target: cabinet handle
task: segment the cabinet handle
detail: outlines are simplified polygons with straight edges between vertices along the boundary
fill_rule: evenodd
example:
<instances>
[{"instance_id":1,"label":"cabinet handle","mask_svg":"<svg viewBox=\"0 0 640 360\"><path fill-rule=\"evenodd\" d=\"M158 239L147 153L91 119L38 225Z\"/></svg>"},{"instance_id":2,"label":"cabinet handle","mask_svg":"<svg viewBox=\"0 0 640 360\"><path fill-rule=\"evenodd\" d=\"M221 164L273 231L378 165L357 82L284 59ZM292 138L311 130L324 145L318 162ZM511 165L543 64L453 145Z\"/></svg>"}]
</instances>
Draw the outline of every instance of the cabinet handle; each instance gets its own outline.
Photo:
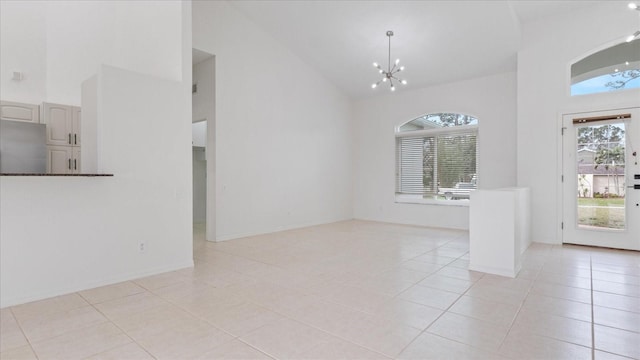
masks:
<instances>
[{"instance_id":1,"label":"cabinet handle","mask_svg":"<svg viewBox=\"0 0 640 360\"><path fill-rule=\"evenodd\" d=\"M71 170L71 159L68 159L68 169Z\"/></svg>"},{"instance_id":2,"label":"cabinet handle","mask_svg":"<svg viewBox=\"0 0 640 360\"><path fill-rule=\"evenodd\" d=\"M74 134L74 145L77 145L77 134Z\"/></svg>"},{"instance_id":3,"label":"cabinet handle","mask_svg":"<svg viewBox=\"0 0 640 360\"><path fill-rule=\"evenodd\" d=\"M68 136L68 143L71 145L72 144L71 139L71 133L69 133Z\"/></svg>"},{"instance_id":4,"label":"cabinet handle","mask_svg":"<svg viewBox=\"0 0 640 360\"><path fill-rule=\"evenodd\" d=\"M77 170L77 159L74 159L74 170Z\"/></svg>"}]
</instances>

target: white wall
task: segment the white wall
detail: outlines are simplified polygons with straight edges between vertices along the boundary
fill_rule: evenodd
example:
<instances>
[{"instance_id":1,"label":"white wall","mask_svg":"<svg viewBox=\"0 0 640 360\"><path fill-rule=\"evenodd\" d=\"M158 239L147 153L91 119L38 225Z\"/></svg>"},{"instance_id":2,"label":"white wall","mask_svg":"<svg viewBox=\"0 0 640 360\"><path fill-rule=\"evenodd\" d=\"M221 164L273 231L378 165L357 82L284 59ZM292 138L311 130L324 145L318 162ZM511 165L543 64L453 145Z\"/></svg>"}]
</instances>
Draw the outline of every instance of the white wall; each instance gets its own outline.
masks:
<instances>
[{"instance_id":1,"label":"white wall","mask_svg":"<svg viewBox=\"0 0 640 360\"><path fill-rule=\"evenodd\" d=\"M85 173L98 173L99 159L99 150L101 147L98 125L98 117L99 119L98 107L100 99L98 92L98 75L96 74L82 83L81 92L81 102L83 108L81 114L81 137L82 141L81 152L81 164L80 169Z\"/></svg>"},{"instance_id":2,"label":"white wall","mask_svg":"<svg viewBox=\"0 0 640 360\"><path fill-rule=\"evenodd\" d=\"M212 57L193 65L193 82L198 84L198 91L192 97L193 110L192 115L193 122L202 121L200 120L213 118L215 95L215 61L214 57Z\"/></svg>"},{"instance_id":3,"label":"white wall","mask_svg":"<svg viewBox=\"0 0 640 360\"><path fill-rule=\"evenodd\" d=\"M479 120L478 148L479 153L478 168L479 188L490 189L512 186L516 184L516 107L516 73L506 73L415 90L401 88L394 93L388 93L385 87L376 90L384 95L355 103L354 158L354 218L408 224L463 229L469 229L469 207L455 206L395 203L395 144L394 127L425 114L441 112L454 112L476 116Z\"/></svg>"},{"instance_id":4,"label":"white wall","mask_svg":"<svg viewBox=\"0 0 640 360\"><path fill-rule=\"evenodd\" d=\"M215 171L216 181L215 202L216 240L223 240L242 236L352 218L351 181L351 144L352 140L350 103L348 98L310 67L227 3L215 1L209 2L202 1L193 3L193 47L215 55L216 67L216 102L215 129Z\"/></svg>"},{"instance_id":5,"label":"white wall","mask_svg":"<svg viewBox=\"0 0 640 360\"><path fill-rule=\"evenodd\" d=\"M174 15L180 12L181 1L4 1L0 2L1 25L0 88L3 99L33 103L44 101L75 105L80 105L80 83L96 73L100 64L107 64L165 78L181 80L182 76L179 66L181 59L181 20ZM13 70L24 71L25 79L19 82L11 80Z\"/></svg>"},{"instance_id":6,"label":"white wall","mask_svg":"<svg viewBox=\"0 0 640 360\"><path fill-rule=\"evenodd\" d=\"M17 1L0 1L0 95L3 100L12 100L38 104L46 98L46 6L35 2ZM16 81L11 79L13 71L20 71L24 73L24 80Z\"/></svg>"},{"instance_id":7,"label":"white wall","mask_svg":"<svg viewBox=\"0 0 640 360\"><path fill-rule=\"evenodd\" d=\"M192 206L193 210L193 223L204 223L206 220L206 177L207 163L205 159L205 149L200 147L193 147L192 154L192 170L193 178L192 176L193 190L193 202Z\"/></svg>"},{"instance_id":8,"label":"white wall","mask_svg":"<svg viewBox=\"0 0 640 360\"><path fill-rule=\"evenodd\" d=\"M208 149L193 149L193 222L207 222L206 229L208 239L215 238L215 199L211 200L211 205L207 206L209 196L207 191L208 183L211 189L215 189L215 162L211 160L215 158L215 146L211 145ZM199 128L197 137L204 139L202 146L206 146L207 137L215 138L215 113L215 58L212 57L193 65L193 83L197 83L197 92L192 95L192 121L206 124ZM207 211L212 211L209 217L211 221L207 221Z\"/></svg>"},{"instance_id":9,"label":"white wall","mask_svg":"<svg viewBox=\"0 0 640 360\"><path fill-rule=\"evenodd\" d=\"M638 29L638 12L627 9L626 2L613 1L603 4L585 8L566 16L559 16L524 25L522 35L523 45L518 54L518 126L518 147L517 170L518 186L531 187L532 215L532 240L538 242L561 243L560 219L561 194L559 190L561 154L558 148L561 144L559 119L563 113L612 109L627 106L639 106L640 90L635 90L571 97L569 93L570 64L596 51L623 41L625 37Z\"/></svg>"},{"instance_id":10,"label":"white wall","mask_svg":"<svg viewBox=\"0 0 640 360\"><path fill-rule=\"evenodd\" d=\"M104 171L113 173L114 177L77 178L61 177L1 177L0 182L0 283L0 308L11 305L192 265L191 148L191 3L185 2L176 7L169 24L179 23L179 62L163 63L162 73L169 79L177 74L185 81L168 80L105 66L97 81L98 122L101 129L101 166ZM149 7L149 15L139 19L139 27L158 29L159 35L169 30L163 28L168 13L160 10L158 18L153 17L154 9ZM143 254L138 251L139 241L145 242L147 250ZM136 29L130 29L132 38L137 38ZM165 45L158 42L148 47L160 47ZM140 49L154 53L154 49ZM129 68L137 68L135 61Z\"/></svg>"}]
</instances>

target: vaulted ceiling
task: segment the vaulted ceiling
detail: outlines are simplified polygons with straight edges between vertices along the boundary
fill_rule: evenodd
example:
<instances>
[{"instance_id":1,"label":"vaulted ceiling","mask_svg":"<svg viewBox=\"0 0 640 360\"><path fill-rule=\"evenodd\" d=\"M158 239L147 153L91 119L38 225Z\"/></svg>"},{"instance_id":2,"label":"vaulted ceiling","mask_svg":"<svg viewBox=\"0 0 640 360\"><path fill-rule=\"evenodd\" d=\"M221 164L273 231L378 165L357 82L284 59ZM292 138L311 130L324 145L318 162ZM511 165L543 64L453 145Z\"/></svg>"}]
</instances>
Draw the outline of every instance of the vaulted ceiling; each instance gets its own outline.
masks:
<instances>
[{"instance_id":1,"label":"vaulted ceiling","mask_svg":"<svg viewBox=\"0 0 640 360\"><path fill-rule=\"evenodd\" d=\"M388 29L394 32L391 44L392 61L397 57L406 68L402 76L408 80L407 89L415 88L502 72L516 70L516 53L519 49L521 24L549 16L566 15L583 7L596 5L605 1L482 1L276 1L249 0L230 3L351 97L358 100L390 91L384 86L372 91L371 84L382 78L371 64L375 61L386 67L388 52L388 39L385 34ZM623 11L626 3L621 1Z\"/></svg>"}]
</instances>

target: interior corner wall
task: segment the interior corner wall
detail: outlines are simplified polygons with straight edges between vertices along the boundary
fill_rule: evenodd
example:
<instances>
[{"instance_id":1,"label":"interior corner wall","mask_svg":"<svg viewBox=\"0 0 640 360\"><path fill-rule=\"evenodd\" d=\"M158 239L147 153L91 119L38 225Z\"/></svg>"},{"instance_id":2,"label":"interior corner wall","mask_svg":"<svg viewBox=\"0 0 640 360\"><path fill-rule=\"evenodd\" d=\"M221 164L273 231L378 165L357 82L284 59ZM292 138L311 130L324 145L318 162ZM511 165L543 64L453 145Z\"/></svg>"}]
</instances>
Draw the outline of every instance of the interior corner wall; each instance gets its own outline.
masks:
<instances>
[{"instance_id":1,"label":"interior corner wall","mask_svg":"<svg viewBox=\"0 0 640 360\"><path fill-rule=\"evenodd\" d=\"M193 47L215 55L216 66L215 161L216 187L215 192L216 241L348 219L352 218L351 178L352 148L351 104L349 99L317 72L226 2L214 1L193 2Z\"/></svg>"},{"instance_id":2,"label":"interior corner wall","mask_svg":"<svg viewBox=\"0 0 640 360\"><path fill-rule=\"evenodd\" d=\"M10 100L37 104L43 101L46 97L46 7L41 3L21 1L0 1L0 94L3 100ZM13 71L23 73L24 80L19 81L12 79Z\"/></svg>"},{"instance_id":3,"label":"interior corner wall","mask_svg":"<svg viewBox=\"0 0 640 360\"><path fill-rule=\"evenodd\" d=\"M612 1L601 4L586 7L570 14L561 15L522 25L522 49L518 52L517 103L518 120L517 129L517 172L518 186L531 187L532 223L532 241L558 244L562 242L560 229L562 198L560 188L561 141L559 121L561 114L612 109L628 106L638 106L639 89L570 97L570 64L594 52L624 41L625 37L638 29L638 13L627 9L627 3L622 1Z\"/></svg>"},{"instance_id":4,"label":"interior corner wall","mask_svg":"<svg viewBox=\"0 0 640 360\"><path fill-rule=\"evenodd\" d=\"M172 15L180 24L180 62L170 64L164 78L106 66L98 77L98 120L101 124L102 167L105 172L113 172L114 177L1 177L0 185L0 308L12 305L185 267L192 266L191 147L191 2L181 2ZM153 9L145 26L162 29L163 17L153 20ZM180 81L170 80L176 73L180 74ZM139 244L144 242L146 250L139 252Z\"/></svg>"},{"instance_id":5,"label":"interior corner wall","mask_svg":"<svg viewBox=\"0 0 640 360\"><path fill-rule=\"evenodd\" d=\"M355 104L354 159L354 217L360 219L417 225L461 229L469 229L469 208L464 206L395 203L395 127L422 115L440 112L453 112L471 115L479 118L478 151L478 178L480 189L490 189L514 186L516 182L516 73L504 73L485 77L414 90L402 89L394 93L360 101Z\"/></svg>"},{"instance_id":6,"label":"interior corner wall","mask_svg":"<svg viewBox=\"0 0 640 360\"><path fill-rule=\"evenodd\" d=\"M181 11L182 1L75 1L69 0L47 1L0 1L0 90L3 100L8 100L38 104L44 101L80 106L80 83L95 74L102 63L155 76L177 80L183 79L179 66L181 59L181 20L174 15ZM24 73L24 79L19 81L12 79L13 70Z\"/></svg>"}]
</instances>

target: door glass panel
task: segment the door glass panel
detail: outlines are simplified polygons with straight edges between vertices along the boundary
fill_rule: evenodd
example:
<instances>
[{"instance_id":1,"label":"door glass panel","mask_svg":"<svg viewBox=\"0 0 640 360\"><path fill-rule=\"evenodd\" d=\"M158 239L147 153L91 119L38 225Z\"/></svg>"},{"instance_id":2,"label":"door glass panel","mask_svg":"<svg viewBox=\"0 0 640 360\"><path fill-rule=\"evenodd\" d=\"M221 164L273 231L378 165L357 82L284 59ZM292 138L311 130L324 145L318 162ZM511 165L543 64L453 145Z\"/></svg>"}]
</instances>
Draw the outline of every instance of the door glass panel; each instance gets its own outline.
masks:
<instances>
[{"instance_id":1,"label":"door glass panel","mask_svg":"<svg viewBox=\"0 0 640 360\"><path fill-rule=\"evenodd\" d=\"M576 160L577 164L577 224L580 229L625 230L625 219L625 124L621 122L601 125L590 125L578 127Z\"/></svg>"}]
</instances>

